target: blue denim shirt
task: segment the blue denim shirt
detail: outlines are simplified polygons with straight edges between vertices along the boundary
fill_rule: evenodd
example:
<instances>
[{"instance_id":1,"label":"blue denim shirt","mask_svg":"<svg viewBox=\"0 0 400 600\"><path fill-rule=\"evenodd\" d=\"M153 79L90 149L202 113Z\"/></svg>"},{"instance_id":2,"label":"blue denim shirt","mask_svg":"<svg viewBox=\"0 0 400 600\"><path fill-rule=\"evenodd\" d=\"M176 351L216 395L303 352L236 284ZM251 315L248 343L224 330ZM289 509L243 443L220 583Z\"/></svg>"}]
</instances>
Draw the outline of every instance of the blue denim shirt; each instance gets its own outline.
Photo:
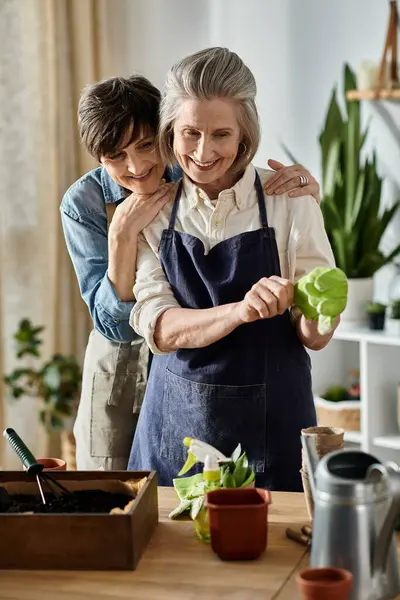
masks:
<instances>
[{"instance_id":1,"label":"blue denim shirt","mask_svg":"<svg viewBox=\"0 0 400 600\"><path fill-rule=\"evenodd\" d=\"M129 324L129 316L134 303L121 301L108 277L108 255L106 203L120 203L131 193L120 186L111 178L103 167L99 167L86 174L71 186L64 195L60 208L62 224L67 247L76 273L82 298L88 306L96 330L110 340L120 342L130 342L138 336ZM181 169L166 171L165 178L170 181L177 181L181 176Z\"/></svg>"}]
</instances>

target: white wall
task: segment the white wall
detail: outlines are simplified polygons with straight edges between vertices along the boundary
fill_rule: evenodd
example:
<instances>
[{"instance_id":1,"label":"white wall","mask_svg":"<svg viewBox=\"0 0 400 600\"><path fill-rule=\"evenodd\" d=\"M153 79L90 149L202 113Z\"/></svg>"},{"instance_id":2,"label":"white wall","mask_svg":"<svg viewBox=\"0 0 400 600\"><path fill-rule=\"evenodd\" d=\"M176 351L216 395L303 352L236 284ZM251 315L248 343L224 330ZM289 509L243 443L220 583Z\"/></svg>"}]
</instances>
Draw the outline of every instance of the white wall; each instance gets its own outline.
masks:
<instances>
[{"instance_id":1,"label":"white wall","mask_svg":"<svg viewBox=\"0 0 400 600\"><path fill-rule=\"evenodd\" d=\"M172 64L187 54L209 45L210 22L209 17L209 0L113 0L114 40L114 50L119 58L121 66L121 74L128 74L136 72L149 78L153 84L161 88L167 71Z\"/></svg>"},{"instance_id":2,"label":"white wall","mask_svg":"<svg viewBox=\"0 0 400 600\"><path fill-rule=\"evenodd\" d=\"M255 161L257 165L264 166L267 159L271 157L288 162L280 141L285 142L299 160L320 178L320 160L318 138L333 86L342 79L343 64L347 62L356 70L364 59L380 60L383 48L389 12L389 2L385 0L185 0L113 0L115 27L114 49L119 57L122 73L129 73L135 70L147 76L161 88L166 71L175 60L195 50L211 45L224 45L237 52L252 69L258 83L258 101L263 133L261 145ZM400 103L378 103L366 102L362 104L363 118L373 117L369 144L377 149L381 174L387 176L384 193L385 203L400 197ZM376 277L376 296L382 300L386 299L387 282L393 272L389 267ZM400 238L400 214L396 224L388 234L386 248L392 247Z\"/></svg>"}]
</instances>

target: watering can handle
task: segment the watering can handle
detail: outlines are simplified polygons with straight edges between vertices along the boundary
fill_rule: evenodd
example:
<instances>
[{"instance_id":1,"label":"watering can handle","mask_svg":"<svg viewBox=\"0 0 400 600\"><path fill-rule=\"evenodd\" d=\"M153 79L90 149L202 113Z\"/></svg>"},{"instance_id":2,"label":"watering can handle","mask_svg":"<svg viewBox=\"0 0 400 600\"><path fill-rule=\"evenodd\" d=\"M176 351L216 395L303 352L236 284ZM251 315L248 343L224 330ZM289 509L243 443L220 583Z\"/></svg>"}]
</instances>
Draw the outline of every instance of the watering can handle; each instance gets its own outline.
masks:
<instances>
[{"instance_id":1,"label":"watering can handle","mask_svg":"<svg viewBox=\"0 0 400 600\"><path fill-rule=\"evenodd\" d=\"M378 464L372 465L368 471L367 476L369 480L373 479L378 473L387 480L388 488L391 498L391 502L388 511L381 528L374 554L373 561L373 574L379 573L384 573L386 570L388 553L392 539L395 524L400 508L400 470L397 464L393 463L387 463L386 465Z\"/></svg>"}]
</instances>

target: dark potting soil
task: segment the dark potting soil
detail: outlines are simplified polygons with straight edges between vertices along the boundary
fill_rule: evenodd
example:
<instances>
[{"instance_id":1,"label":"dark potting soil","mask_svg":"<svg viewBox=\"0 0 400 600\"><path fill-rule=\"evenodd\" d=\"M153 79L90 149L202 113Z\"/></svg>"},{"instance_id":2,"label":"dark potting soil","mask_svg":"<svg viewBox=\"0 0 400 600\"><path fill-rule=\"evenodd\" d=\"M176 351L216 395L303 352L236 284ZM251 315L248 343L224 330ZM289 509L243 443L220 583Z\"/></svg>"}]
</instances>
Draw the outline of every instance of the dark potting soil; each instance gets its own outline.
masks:
<instances>
[{"instance_id":1,"label":"dark potting soil","mask_svg":"<svg viewBox=\"0 0 400 600\"><path fill-rule=\"evenodd\" d=\"M20 513L24 512L47 513L109 513L111 509L117 507L123 509L133 498L125 494L112 493L99 490L86 490L82 491L71 492L71 496L64 494L58 499L51 494L45 493L46 505L43 504L40 496L18 494L12 496L1 494L0 499L0 513Z\"/></svg>"}]
</instances>

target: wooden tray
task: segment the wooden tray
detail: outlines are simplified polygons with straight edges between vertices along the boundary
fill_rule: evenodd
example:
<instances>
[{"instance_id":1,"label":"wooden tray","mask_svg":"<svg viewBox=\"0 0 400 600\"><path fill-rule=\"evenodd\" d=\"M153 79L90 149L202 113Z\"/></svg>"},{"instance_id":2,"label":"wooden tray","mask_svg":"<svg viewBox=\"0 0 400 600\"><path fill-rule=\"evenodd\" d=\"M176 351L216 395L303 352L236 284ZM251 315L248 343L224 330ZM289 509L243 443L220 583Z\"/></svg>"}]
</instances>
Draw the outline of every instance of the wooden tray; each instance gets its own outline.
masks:
<instances>
[{"instance_id":1,"label":"wooden tray","mask_svg":"<svg viewBox=\"0 0 400 600\"><path fill-rule=\"evenodd\" d=\"M61 482L92 482L104 482L108 480L126 481L148 477L127 514L28 514L0 513L0 569L9 569L130 570L135 570L158 522L157 476L155 472L109 471L56 471L53 476ZM13 482L35 482L35 478L19 471L0 471L0 485Z\"/></svg>"}]
</instances>

